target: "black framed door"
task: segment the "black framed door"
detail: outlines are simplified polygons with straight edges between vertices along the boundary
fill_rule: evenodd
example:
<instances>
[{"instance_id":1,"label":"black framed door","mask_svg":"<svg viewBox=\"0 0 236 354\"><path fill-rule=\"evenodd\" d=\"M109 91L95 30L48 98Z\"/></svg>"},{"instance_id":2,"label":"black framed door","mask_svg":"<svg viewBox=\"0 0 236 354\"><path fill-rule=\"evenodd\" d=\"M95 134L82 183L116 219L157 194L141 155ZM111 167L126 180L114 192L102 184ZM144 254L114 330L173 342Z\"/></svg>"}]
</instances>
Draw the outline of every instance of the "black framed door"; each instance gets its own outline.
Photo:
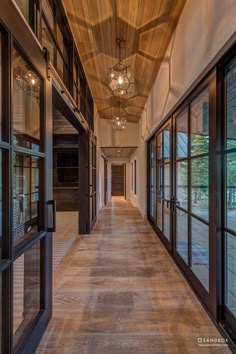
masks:
<instances>
[{"instance_id":1,"label":"black framed door","mask_svg":"<svg viewBox=\"0 0 236 354\"><path fill-rule=\"evenodd\" d=\"M51 146L52 138L50 134L52 122L51 115L45 116L51 110L51 86L36 69L22 49L4 28L0 28L1 32L0 39L0 81L1 85L0 152L0 213L1 255L0 259L1 295L2 310L0 314L1 328L1 352L8 353L34 352L49 321L52 310L52 237L51 233L55 227L55 204L52 200L52 175ZM36 56L37 60L45 60Z\"/></svg>"},{"instance_id":2,"label":"black framed door","mask_svg":"<svg viewBox=\"0 0 236 354\"><path fill-rule=\"evenodd\" d=\"M236 54L222 67L222 90L224 119L223 130L223 142L222 146L223 150L222 158L223 168L223 189L222 193L223 199L222 236L222 254L222 298L223 310L222 319L225 326L236 336L236 270L235 266L236 262L236 131L235 120L236 110L235 106L236 98Z\"/></svg>"},{"instance_id":3,"label":"black framed door","mask_svg":"<svg viewBox=\"0 0 236 354\"><path fill-rule=\"evenodd\" d=\"M216 184L214 176L216 176L216 138L215 140L216 129L215 98L216 76L214 71L197 89L189 99L184 107L179 109L174 116L173 173L174 192L172 208L173 210L173 255L179 265L210 312L217 317L217 302L216 265L217 241L216 237L218 225L217 216L217 197L215 192Z\"/></svg>"},{"instance_id":4,"label":"black framed door","mask_svg":"<svg viewBox=\"0 0 236 354\"><path fill-rule=\"evenodd\" d=\"M150 200L149 215L152 222L166 246L167 246L170 251L172 248L172 229L171 198L173 194L172 185L172 122L171 119L156 134L151 141L149 146L150 152L149 157L150 171L149 175L150 195Z\"/></svg>"},{"instance_id":5,"label":"black framed door","mask_svg":"<svg viewBox=\"0 0 236 354\"><path fill-rule=\"evenodd\" d=\"M209 76L173 115L165 123L155 134L149 142L149 173L148 177L149 189L149 218L160 237L210 312L216 316L217 312L217 273L216 264L217 240L216 235L219 228L217 217L217 196L215 192L216 186L215 176L217 172L216 162L216 101L214 91L216 87L216 75L214 70Z\"/></svg>"}]
</instances>

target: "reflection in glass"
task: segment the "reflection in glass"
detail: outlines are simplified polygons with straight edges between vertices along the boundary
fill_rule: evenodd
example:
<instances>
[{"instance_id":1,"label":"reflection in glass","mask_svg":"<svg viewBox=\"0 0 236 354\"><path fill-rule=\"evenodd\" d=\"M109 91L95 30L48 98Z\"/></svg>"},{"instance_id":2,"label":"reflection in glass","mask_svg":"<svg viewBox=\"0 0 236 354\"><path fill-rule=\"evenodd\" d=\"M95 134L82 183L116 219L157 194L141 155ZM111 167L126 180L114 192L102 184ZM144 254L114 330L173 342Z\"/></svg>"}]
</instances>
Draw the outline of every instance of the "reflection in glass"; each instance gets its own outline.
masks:
<instances>
[{"instance_id":1,"label":"reflection in glass","mask_svg":"<svg viewBox=\"0 0 236 354\"><path fill-rule=\"evenodd\" d=\"M54 22L53 11L49 0L42 0L42 8L43 14L45 17L47 21L47 23L52 32L54 31Z\"/></svg>"},{"instance_id":2,"label":"reflection in glass","mask_svg":"<svg viewBox=\"0 0 236 354\"><path fill-rule=\"evenodd\" d=\"M166 127L163 133L164 137L164 149L163 154L164 162L167 162L170 158L171 154L170 139L170 127Z\"/></svg>"},{"instance_id":3,"label":"reflection in glass","mask_svg":"<svg viewBox=\"0 0 236 354\"><path fill-rule=\"evenodd\" d=\"M39 189L39 163L38 158L33 157L19 154L14 154L14 171L13 200L13 225L14 245L16 246L30 237L35 233L38 232L38 211Z\"/></svg>"},{"instance_id":4,"label":"reflection in glass","mask_svg":"<svg viewBox=\"0 0 236 354\"><path fill-rule=\"evenodd\" d=\"M207 155L206 157L196 158L191 161L191 207L192 213L197 215L204 219L208 220L209 208L209 187L208 189L209 183L209 163L208 161L209 159Z\"/></svg>"},{"instance_id":5,"label":"reflection in glass","mask_svg":"<svg viewBox=\"0 0 236 354\"><path fill-rule=\"evenodd\" d=\"M157 225L161 231L162 229L162 198L158 197L157 200Z\"/></svg>"},{"instance_id":6,"label":"reflection in glass","mask_svg":"<svg viewBox=\"0 0 236 354\"><path fill-rule=\"evenodd\" d=\"M0 91L2 94L2 36L0 32ZM0 140L4 139L4 137L2 133L2 96L3 96L1 93L0 98Z\"/></svg>"},{"instance_id":7,"label":"reflection in glass","mask_svg":"<svg viewBox=\"0 0 236 354\"><path fill-rule=\"evenodd\" d=\"M28 148L37 150L39 149L40 135L40 79L14 48L13 50L13 118L14 144Z\"/></svg>"},{"instance_id":8,"label":"reflection in glass","mask_svg":"<svg viewBox=\"0 0 236 354\"><path fill-rule=\"evenodd\" d=\"M156 218L156 155L155 142L155 138L151 140L150 147L150 214L155 221Z\"/></svg>"},{"instance_id":9,"label":"reflection in glass","mask_svg":"<svg viewBox=\"0 0 236 354\"><path fill-rule=\"evenodd\" d=\"M3 195L2 186L3 188L2 181L2 173L3 169L2 158L2 152L0 149L0 259L2 255L2 236L3 218Z\"/></svg>"},{"instance_id":10,"label":"reflection in glass","mask_svg":"<svg viewBox=\"0 0 236 354\"><path fill-rule=\"evenodd\" d=\"M157 158L158 160L162 160L162 147L163 141L162 136L162 132L158 134L156 140L157 138Z\"/></svg>"},{"instance_id":11,"label":"reflection in glass","mask_svg":"<svg viewBox=\"0 0 236 354\"><path fill-rule=\"evenodd\" d=\"M182 158L187 157L188 153L188 115L187 111L185 111L179 115L176 120L176 144L177 142L176 151L176 158Z\"/></svg>"},{"instance_id":12,"label":"reflection in glass","mask_svg":"<svg viewBox=\"0 0 236 354\"><path fill-rule=\"evenodd\" d=\"M231 154L227 154L226 173L227 178L226 183L226 202L225 200L226 206L226 225L227 227L233 229L231 230L236 230L236 153L229 153Z\"/></svg>"},{"instance_id":13,"label":"reflection in glass","mask_svg":"<svg viewBox=\"0 0 236 354\"><path fill-rule=\"evenodd\" d=\"M207 153L209 148L209 102L208 89L206 89L192 102L191 107L190 115L191 129L191 155L198 155L203 153Z\"/></svg>"},{"instance_id":14,"label":"reflection in glass","mask_svg":"<svg viewBox=\"0 0 236 354\"><path fill-rule=\"evenodd\" d=\"M53 64L54 61L54 42L52 37L50 33L44 20L42 18L42 46L47 48L48 50L50 55L50 59Z\"/></svg>"},{"instance_id":15,"label":"reflection in glass","mask_svg":"<svg viewBox=\"0 0 236 354\"><path fill-rule=\"evenodd\" d=\"M188 163L185 159L185 161L181 161L176 163L176 171L177 177L176 175L177 180L176 187L176 193L177 201L179 202L179 206L187 210L188 206Z\"/></svg>"},{"instance_id":16,"label":"reflection in glass","mask_svg":"<svg viewBox=\"0 0 236 354\"><path fill-rule=\"evenodd\" d=\"M170 164L168 163L169 164L164 164L164 199L167 200L171 199L170 198ZM166 201L165 201L163 205L164 206L163 211L164 216L163 231L164 235L168 238L166 239L170 239L170 210L171 209L167 208L167 204Z\"/></svg>"},{"instance_id":17,"label":"reflection in glass","mask_svg":"<svg viewBox=\"0 0 236 354\"><path fill-rule=\"evenodd\" d=\"M225 297L225 301L227 306L232 313L236 316L236 240L235 236L232 235L226 232L225 236L226 248L225 246L226 254L225 253L226 261L226 271L225 292L226 296Z\"/></svg>"},{"instance_id":18,"label":"reflection in glass","mask_svg":"<svg viewBox=\"0 0 236 354\"><path fill-rule=\"evenodd\" d=\"M164 216L163 233L168 240L170 240L170 209L168 208L167 207L165 202L163 210Z\"/></svg>"},{"instance_id":19,"label":"reflection in glass","mask_svg":"<svg viewBox=\"0 0 236 354\"><path fill-rule=\"evenodd\" d=\"M234 58L229 64L227 67L227 72L225 78L226 100L226 109L227 141L227 149L236 148L236 93L236 59L234 56Z\"/></svg>"},{"instance_id":20,"label":"reflection in glass","mask_svg":"<svg viewBox=\"0 0 236 354\"><path fill-rule=\"evenodd\" d=\"M13 332L14 336L13 339L15 352L18 345L22 341L22 337L27 335L40 310L40 244L39 242L35 244L15 261L13 265Z\"/></svg>"},{"instance_id":21,"label":"reflection in glass","mask_svg":"<svg viewBox=\"0 0 236 354\"><path fill-rule=\"evenodd\" d=\"M188 264L188 214L181 210L177 208L176 211L176 249L178 253L187 264Z\"/></svg>"},{"instance_id":22,"label":"reflection in glass","mask_svg":"<svg viewBox=\"0 0 236 354\"><path fill-rule=\"evenodd\" d=\"M197 277L207 290L209 290L209 227L205 224L193 217L191 219L192 241L191 249L192 251L192 270Z\"/></svg>"}]
</instances>

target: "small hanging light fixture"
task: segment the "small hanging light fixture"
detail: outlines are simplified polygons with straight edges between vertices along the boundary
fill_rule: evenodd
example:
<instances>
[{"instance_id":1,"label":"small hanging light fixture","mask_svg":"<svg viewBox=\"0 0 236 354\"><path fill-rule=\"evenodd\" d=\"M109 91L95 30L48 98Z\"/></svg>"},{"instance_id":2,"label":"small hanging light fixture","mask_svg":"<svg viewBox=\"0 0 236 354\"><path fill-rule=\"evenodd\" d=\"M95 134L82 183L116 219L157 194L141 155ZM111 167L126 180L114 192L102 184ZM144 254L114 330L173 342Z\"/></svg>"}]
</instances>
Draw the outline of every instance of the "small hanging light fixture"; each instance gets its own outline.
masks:
<instances>
[{"instance_id":1,"label":"small hanging light fixture","mask_svg":"<svg viewBox=\"0 0 236 354\"><path fill-rule=\"evenodd\" d=\"M121 62L121 48L123 48L125 44L124 40L118 37L116 41L119 49L119 61L112 67L108 69L108 75L107 73L108 81L108 85L113 94L113 95L122 97L123 96L127 95L130 89L135 83L133 70L132 70L131 66L125 64Z\"/></svg>"},{"instance_id":2,"label":"small hanging light fixture","mask_svg":"<svg viewBox=\"0 0 236 354\"><path fill-rule=\"evenodd\" d=\"M118 102L118 110L119 114L114 116L112 119L112 126L114 130L124 130L126 126L127 121L126 118L120 115L121 111L121 104L122 103Z\"/></svg>"}]
</instances>

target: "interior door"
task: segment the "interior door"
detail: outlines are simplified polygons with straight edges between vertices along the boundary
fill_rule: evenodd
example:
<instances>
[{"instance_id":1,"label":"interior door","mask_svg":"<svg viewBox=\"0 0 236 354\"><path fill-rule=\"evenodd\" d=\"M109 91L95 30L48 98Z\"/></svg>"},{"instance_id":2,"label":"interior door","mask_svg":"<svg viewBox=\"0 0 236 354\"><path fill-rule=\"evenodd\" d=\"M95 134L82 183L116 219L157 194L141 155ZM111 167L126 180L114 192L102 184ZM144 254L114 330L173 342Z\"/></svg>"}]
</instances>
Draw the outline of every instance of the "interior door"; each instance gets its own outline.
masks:
<instances>
[{"instance_id":1,"label":"interior door","mask_svg":"<svg viewBox=\"0 0 236 354\"><path fill-rule=\"evenodd\" d=\"M124 164L120 165L114 165L113 163L112 168L112 196L124 196L125 194L125 185Z\"/></svg>"}]
</instances>

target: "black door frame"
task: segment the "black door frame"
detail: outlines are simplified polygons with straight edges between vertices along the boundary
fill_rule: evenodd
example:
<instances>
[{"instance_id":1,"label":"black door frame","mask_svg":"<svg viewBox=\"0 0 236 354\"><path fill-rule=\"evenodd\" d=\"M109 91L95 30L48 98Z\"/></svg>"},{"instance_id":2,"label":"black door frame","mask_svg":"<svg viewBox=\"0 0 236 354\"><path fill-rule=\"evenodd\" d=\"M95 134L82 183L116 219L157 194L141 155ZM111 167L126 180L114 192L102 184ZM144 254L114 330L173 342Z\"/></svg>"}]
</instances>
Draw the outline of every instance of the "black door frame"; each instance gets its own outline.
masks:
<instances>
[{"instance_id":1,"label":"black door frame","mask_svg":"<svg viewBox=\"0 0 236 354\"><path fill-rule=\"evenodd\" d=\"M4 222L3 233L3 259L0 263L0 270L2 278L2 352L7 353L13 353L13 313L14 309L13 296L13 269L14 261L36 244L40 244L40 308L38 314L15 348L15 352L33 352L36 348L44 332L51 317L52 311L52 231L54 228L53 221L49 216L49 210L54 203L51 203L52 195L52 162L51 155L52 137L50 132L52 128L51 109L51 84L46 78L46 65L44 57L36 43L32 40L30 32L26 27L23 20L19 18L15 7L9 2L0 2L0 8L1 20L0 27L4 47L3 56L3 64L4 70L2 80L3 87L2 92L3 98L3 119L5 120L4 133L6 141L0 141L0 147L4 152L3 181L5 181L3 197L4 203L4 211L3 218ZM12 142L12 109L13 91L12 58L13 45L25 61L29 64L41 79L42 88L41 101L41 139L40 144L42 148L42 152L37 152L14 146ZM40 184L42 192L39 207L41 219L40 223L43 227L39 233L35 234L33 238L28 240L17 249L13 249L13 181L12 183L13 173L12 162L13 150L24 154L41 157L45 162L41 163ZM30 53L34 53L33 59L29 59L31 57Z\"/></svg>"}]
</instances>

